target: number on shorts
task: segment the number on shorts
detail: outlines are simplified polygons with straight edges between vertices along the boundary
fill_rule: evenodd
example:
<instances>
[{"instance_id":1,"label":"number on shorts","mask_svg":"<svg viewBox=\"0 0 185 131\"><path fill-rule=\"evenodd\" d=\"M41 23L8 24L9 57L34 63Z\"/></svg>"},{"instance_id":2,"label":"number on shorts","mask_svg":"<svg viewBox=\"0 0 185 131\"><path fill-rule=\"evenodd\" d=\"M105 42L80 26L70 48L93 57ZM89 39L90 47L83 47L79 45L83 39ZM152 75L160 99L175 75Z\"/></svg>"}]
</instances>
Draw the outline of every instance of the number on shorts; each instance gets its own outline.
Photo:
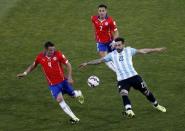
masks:
<instances>
[{"instance_id":1,"label":"number on shorts","mask_svg":"<svg viewBox=\"0 0 185 131\"><path fill-rule=\"evenodd\" d=\"M142 88L147 88L147 86L145 82L144 81L142 82L141 83Z\"/></svg>"}]
</instances>

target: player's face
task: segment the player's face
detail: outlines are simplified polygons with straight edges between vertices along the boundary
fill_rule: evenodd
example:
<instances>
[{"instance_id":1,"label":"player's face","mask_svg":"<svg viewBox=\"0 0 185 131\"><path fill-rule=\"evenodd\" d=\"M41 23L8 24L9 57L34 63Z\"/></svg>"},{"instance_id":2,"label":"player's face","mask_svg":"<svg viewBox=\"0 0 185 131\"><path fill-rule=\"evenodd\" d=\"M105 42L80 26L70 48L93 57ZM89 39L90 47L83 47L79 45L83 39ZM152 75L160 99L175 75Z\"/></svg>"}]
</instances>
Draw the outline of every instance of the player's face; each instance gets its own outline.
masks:
<instances>
[{"instance_id":1,"label":"player's face","mask_svg":"<svg viewBox=\"0 0 185 131\"><path fill-rule=\"evenodd\" d=\"M100 17L101 18L105 18L107 13L107 11L103 6L102 8L98 8L98 13Z\"/></svg>"},{"instance_id":2,"label":"player's face","mask_svg":"<svg viewBox=\"0 0 185 131\"><path fill-rule=\"evenodd\" d=\"M115 48L119 54L123 49L124 45L125 44L120 41L118 41L117 43L116 41Z\"/></svg>"},{"instance_id":3,"label":"player's face","mask_svg":"<svg viewBox=\"0 0 185 131\"><path fill-rule=\"evenodd\" d=\"M46 51L47 56L49 56L49 57L53 55L55 51L55 47L54 46L52 47L48 47L48 49Z\"/></svg>"}]
</instances>

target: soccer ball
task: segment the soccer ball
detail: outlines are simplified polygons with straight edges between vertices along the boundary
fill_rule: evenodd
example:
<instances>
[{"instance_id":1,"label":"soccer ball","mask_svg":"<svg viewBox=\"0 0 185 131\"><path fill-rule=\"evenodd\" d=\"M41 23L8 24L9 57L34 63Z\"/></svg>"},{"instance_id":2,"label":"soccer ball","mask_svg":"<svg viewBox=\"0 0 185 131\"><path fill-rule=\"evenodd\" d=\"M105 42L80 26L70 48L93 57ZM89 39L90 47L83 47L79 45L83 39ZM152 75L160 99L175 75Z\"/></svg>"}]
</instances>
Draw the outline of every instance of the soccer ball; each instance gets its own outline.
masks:
<instances>
[{"instance_id":1,"label":"soccer ball","mask_svg":"<svg viewBox=\"0 0 185 131\"><path fill-rule=\"evenodd\" d=\"M98 86L100 81L98 77L93 75L94 76L90 76L87 81L88 86L90 87L94 87Z\"/></svg>"}]
</instances>

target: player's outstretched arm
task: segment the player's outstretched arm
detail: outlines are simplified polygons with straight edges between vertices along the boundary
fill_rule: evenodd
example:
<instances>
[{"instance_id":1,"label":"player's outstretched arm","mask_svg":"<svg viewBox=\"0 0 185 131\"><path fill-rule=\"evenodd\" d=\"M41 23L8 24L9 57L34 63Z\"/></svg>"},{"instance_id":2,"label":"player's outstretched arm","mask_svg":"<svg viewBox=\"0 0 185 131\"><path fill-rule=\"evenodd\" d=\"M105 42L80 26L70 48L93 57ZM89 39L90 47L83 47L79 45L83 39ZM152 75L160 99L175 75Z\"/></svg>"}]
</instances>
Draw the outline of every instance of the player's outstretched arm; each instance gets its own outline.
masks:
<instances>
[{"instance_id":1,"label":"player's outstretched arm","mask_svg":"<svg viewBox=\"0 0 185 131\"><path fill-rule=\"evenodd\" d=\"M104 59L102 58L94 60L87 62L85 62L79 65L81 66L78 67L82 68L88 65L96 65L104 62Z\"/></svg>"},{"instance_id":2,"label":"player's outstretched arm","mask_svg":"<svg viewBox=\"0 0 185 131\"><path fill-rule=\"evenodd\" d=\"M32 64L22 73L17 74L17 78L18 76L20 78L25 76L29 73L36 68L37 64L36 66L35 62Z\"/></svg>"},{"instance_id":3,"label":"player's outstretched arm","mask_svg":"<svg viewBox=\"0 0 185 131\"><path fill-rule=\"evenodd\" d=\"M159 48L147 48L141 49L137 49L136 53L139 54L146 54L156 52L161 52L167 49L165 48L167 47L163 47Z\"/></svg>"}]
</instances>

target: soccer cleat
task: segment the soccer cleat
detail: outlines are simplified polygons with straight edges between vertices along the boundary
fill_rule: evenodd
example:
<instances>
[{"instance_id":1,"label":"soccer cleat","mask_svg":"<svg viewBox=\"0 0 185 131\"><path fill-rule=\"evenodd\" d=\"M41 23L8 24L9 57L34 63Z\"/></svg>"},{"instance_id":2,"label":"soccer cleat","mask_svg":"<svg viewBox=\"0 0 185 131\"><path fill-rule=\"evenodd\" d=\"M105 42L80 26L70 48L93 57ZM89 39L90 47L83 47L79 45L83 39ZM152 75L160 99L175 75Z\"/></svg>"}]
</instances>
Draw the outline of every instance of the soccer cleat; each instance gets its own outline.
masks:
<instances>
[{"instance_id":1,"label":"soccer cleat","mask_svg":"<svg viewBox=\"0 0 185 131\"><path fill-rule=\"evenodd\" d=\"M123 111L123 115L126 117L131 118L135 117L135 115L133 111L132 110L128 110L124 112Z\"/></svg>"},{"instance_id":2,"label":"soccer cleat","mask_svg":"<svg viewBox=\"0 0 185 131\"><path fill-rule=\"evenodd\" d=\"M70 121L71 124L77 124L80 120L80 118L79 120L76 116L75 118L71 118Z\"/></svg>"},{"instance_id":3,"label":"soccer cleat","mask_svg":"<svg viewBox=\"0 0 185 131\"><path fill-rule=\"evenodd\" d=\"M160 111L162 112L166 112L166 108L158 104L155 108Z\"/></svg>"},{"instance_id":4,"label":"soccer cleat","mask_svg":"<svg viewBox=\"0 0 185 131\"><path fill-rule=\"evenodd\" d=\"M79 92L79 96L77 97L80 104L83 104L84 102L84 97L81 91L79 89L78 94Z\"/></svg>"}]
</instances>

